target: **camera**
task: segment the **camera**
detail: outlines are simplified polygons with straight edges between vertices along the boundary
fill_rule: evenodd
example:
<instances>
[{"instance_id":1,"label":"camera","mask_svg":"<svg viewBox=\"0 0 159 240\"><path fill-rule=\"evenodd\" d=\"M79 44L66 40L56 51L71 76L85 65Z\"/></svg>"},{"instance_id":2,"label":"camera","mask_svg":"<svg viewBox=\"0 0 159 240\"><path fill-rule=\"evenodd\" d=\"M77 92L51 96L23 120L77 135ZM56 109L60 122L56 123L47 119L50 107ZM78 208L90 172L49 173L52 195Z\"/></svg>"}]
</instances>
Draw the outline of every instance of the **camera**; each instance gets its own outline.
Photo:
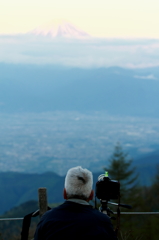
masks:
<instances>
[{"instance_id":1,"label":"camera","mask_svg":"<svg viewBox=\"0 0 159 240\"><path fill-rule=\"evenodd\" d=\"M96 197L101 200L103 200L110 201L108 200L112 199L114 200L119 198L120 196L120 183L118 181L112 180L108 177L108 172L104 173L106 174L102 174L98 177L98 181L96 183L96 190L95 188Z\"/></svg>"}]
</instances>

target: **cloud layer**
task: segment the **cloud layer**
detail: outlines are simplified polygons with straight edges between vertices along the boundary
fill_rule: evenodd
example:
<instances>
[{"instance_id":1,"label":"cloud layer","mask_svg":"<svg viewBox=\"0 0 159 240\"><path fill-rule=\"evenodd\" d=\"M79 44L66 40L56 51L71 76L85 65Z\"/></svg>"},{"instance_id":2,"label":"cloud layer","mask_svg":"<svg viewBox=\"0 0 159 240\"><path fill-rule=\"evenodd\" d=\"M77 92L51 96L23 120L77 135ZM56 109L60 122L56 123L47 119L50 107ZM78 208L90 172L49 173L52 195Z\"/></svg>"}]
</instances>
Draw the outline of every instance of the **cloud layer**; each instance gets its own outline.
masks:
<instances>
[{"instance_id":1,"label":"cloud layer","mask_svg":"<svg viewBox=\"0 0 159 240\"><path fill-rule=\"evenodd\" d=\"M159 66L159 39L110 39L92 38L81 40L76 39L56 38L52 38L41 36L37 36L30 34L23 34L21 35L0 35L0 62L10 63L45 64L50 64L74 67L105 67L116 66L130 68L139 68L154 67Z\"/></svg>"}]
</instances>

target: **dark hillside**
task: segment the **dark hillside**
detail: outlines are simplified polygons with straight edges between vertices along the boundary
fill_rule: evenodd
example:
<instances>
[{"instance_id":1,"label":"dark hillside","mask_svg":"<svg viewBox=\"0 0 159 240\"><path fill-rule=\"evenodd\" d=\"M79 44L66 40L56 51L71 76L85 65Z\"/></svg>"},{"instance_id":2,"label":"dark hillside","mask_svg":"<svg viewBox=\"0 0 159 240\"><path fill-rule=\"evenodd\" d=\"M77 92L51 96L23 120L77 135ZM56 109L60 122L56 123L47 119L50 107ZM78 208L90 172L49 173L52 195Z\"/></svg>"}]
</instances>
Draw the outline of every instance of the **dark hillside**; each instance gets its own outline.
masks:
<instances>
[{"instance_id":1,"label":"dark hillside","mask_svg":"<svg viewBox=\"0 0 159 240\"><path fill-rule=\"evenodd\" d=\"M65 111L106 111L111 114L115 114L137 116L159 117L159 109L158 105L159 99L159 81L150 79L139 79L134 76L151 74L151 69L149 74L145 69L145 73L141 73L136 70L127 70L120 68L81 69L75 68L71 69L61 68L57 68L49 66L37 66L0 64L1 79L0 84L1 93L0 100L0 112L41 112L58 110Z\"/></svg>"},{"instance_id":2,"label":"dark hillside","mask_svg":"<svg viewBox=\"0 0 159 240\"><path fill-rule=\"evenodd\" d=\"M48 198L48 202L59 202L63 201L62 193L63 189L64 182L64 178L50 172L42 174L26 174L22 173L6 172L1 172L0 175L0 195L4 197L0 197L0 212L1 214L15 206L17 206L20 204L30 200L38 200L38 188L42 187L46 187L47 188Z\"/></svg>"},{"instance_id":3,"label":"dark hillside","mask_svg":"<svg viewBox=\"0 0 159 240\"><path fill-rule=\"evenodd\" d=\"M0 239L18 239L16 240L20 239L22 226L22 220L16 220L14 221L1 221L0 228ZM22 218L26 215L37 210L38 209L38 205L37 201L29 201L27 202L22 204L16 207L11 209L11 210L0 216L0 218ZM31 228L34 227L34 229L39 220L39 217L34 217L36 218L32 218L31 223Z\"/></svg>"},{"instance_id":4,"label":"dark hillside","mask_svg":"<svg viewBox=\"0 0 159 240\"><path fill-rule=\"evenodd\" d=\"M143 157L139 158L134 161L134 165L137 167L137 171L140 175L139 180L140 178L140 184L144 186L148 185L147 186L152 184L153 180L157 170L156 166L158 165L159 167L159 151L157 151L147 154L146 153Z\"/></svg>"},{"instance_id":5,"label":"dark hillside","mask_svg":"<svg viewBox=\"0 0 159 240\"><path fill-rule=\"evenodd\" d=\"M0 172L0 196L4 196L0 198L0 215L12 208L30 200L38 200L38 188L43 187L47 187L48 203L58 203L63 202L63 197L64 177L59 176L53 172L49 172L41 174L33 173L32 174L11 172ZM159 156L157 151L154 155L150 155L142 159L138 159L137 161L133 162L133 165L137 167L136 171L139 173L139 180L140 184L144 186L147 185L151 185L154 176L156 172L156 166L158 162ZM100 174L104 173L102 165L104 168L105 164L101 165L101 171L93 174L94 184L93 188L95 189L95 184L97 181Z\"/></svg>"}]
</instances>

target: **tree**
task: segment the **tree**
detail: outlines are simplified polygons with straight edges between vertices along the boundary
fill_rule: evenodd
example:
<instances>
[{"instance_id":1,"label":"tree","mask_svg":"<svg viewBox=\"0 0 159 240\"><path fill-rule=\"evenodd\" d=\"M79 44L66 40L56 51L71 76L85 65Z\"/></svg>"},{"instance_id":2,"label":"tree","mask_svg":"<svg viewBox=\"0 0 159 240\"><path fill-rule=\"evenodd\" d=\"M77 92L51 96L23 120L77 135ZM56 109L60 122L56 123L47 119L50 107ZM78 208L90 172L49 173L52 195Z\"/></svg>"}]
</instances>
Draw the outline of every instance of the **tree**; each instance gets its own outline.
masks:
<instances>
[{"instance_id":1,"label":"tree","mask_svg":"<svg viewBox=\"0 0 159 240\"><path fill-rule=\"evenodd\" d=\"M103 169L106 171L108 171L110 179L116 180L120 182L120 185L121 199L124 200L128 199L130 194L136 190L137 186L137 174L134 172L136 171L135 167L132 167L132 159L129 159L127 154L123 152L122 148L120 144L121 143L117 143L114 150L112 157L109 159L108 166Z\"/></svg>"},{"instance_id":2,"label":"tree","mask_svg":"<svg viewBox=\"0 0 159 240\"><path fill-rule=\"evenodd\" d=\"M152 193L151 200L151 204L153 204L152 207L152 211L159 211L159 165L157 165L156 168L157 171L156 172L152 186Z\"/></svg>"},{"instance_id":3,"label":"tree","mask_svg":"<svg viewBox=\"0 0 159 240\"><path fill-rule=\"evenodd\" d=\"M138 176L136 173L136 169L132 165L132 159L128 158L128 154L124 153L120 144L121 143L117 143L115 147L114 151L110 159L109 159L107 167L104 168L105 171L108 171L110 179L119 181L120 183L120 202L123 203L131 205L133 207L133 211L137 211L140 201L142 202L142 200L139 187L138 188L137 180ZM119 239L137 239L136 237L140 236L138 232L137 230L136 232L136 225L134 227L134 223L136 224L136 219L134 219L134 216L128 215L123 216L122 214L120 224L121 229L120 234L125 237L124 238L119 236ZM111 208L114 212L116 210L115 208L111 206ZM126 211L127 209L123 209L122 207L122 211ZM131 210L129 209L128 209L129 212Z\"/></svg>"}]
</instances>

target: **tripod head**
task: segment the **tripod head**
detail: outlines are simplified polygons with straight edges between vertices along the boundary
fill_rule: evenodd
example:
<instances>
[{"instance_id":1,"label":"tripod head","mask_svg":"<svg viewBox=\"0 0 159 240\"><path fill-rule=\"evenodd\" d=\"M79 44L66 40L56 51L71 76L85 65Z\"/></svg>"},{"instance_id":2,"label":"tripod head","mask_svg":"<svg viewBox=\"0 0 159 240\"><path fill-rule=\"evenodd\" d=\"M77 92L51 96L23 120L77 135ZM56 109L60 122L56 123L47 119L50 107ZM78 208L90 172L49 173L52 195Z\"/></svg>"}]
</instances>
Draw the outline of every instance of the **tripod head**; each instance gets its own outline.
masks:
<instances>
[{"instance_id":1,"label":"tripod head","mask_svg":"<svg viewBox=\"0 0 159 240\"><path fill-rule=\"evenodd\" d=\"M104 213L108 215L109 216L111 215L109 214L114 214L114 212L106 205L110 204L119 207L117 208L122 207L129 209L133 208L131 206L126 204L116 203L110 202L106 200L100 200L101 204L100 208L99 206L99 211Z\"/></svg>"}]
</instances>

